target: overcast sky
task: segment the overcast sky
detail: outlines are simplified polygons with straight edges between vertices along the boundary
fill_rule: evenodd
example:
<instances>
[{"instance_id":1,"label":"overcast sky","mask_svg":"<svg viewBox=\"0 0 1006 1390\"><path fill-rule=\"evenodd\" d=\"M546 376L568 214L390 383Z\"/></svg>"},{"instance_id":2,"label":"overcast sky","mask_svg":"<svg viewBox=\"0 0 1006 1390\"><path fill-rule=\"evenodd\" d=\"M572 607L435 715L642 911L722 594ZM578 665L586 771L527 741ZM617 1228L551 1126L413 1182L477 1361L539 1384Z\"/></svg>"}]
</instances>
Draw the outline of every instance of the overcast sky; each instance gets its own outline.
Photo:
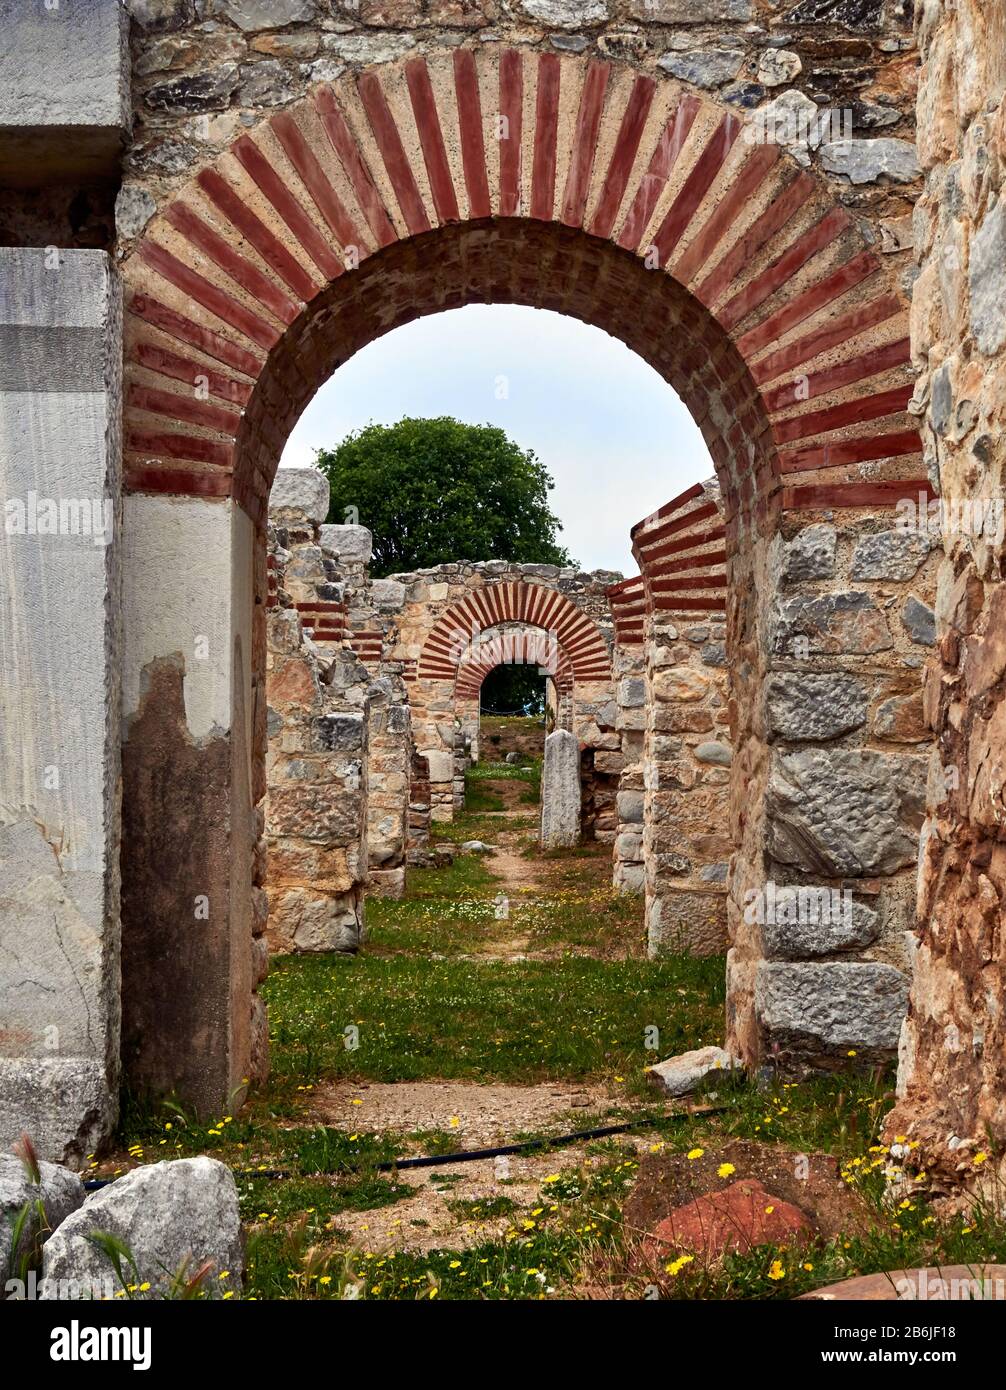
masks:
<instances>
[{"instance_id":1,"label":"overcast sky","mask_svg":"<svg viewBox=\"0 0 1006 1390\"><path fill-rule=\"evenodd\" d=\"M338 370L310 403L290 437L282 464L313 463L315 448L334 446L348 433L371 422L390 424L405 416L450 415L467 422L500 426L523 447L533 449L555 479L551 505L563 523L562 540L581 566L636 573L627 542L631 525L692 483L713 474L705 444L680 399L643 360L603 331L548 311L506 305L472 306L419 319L369 344Z\"/></svg>"}]
</instances>

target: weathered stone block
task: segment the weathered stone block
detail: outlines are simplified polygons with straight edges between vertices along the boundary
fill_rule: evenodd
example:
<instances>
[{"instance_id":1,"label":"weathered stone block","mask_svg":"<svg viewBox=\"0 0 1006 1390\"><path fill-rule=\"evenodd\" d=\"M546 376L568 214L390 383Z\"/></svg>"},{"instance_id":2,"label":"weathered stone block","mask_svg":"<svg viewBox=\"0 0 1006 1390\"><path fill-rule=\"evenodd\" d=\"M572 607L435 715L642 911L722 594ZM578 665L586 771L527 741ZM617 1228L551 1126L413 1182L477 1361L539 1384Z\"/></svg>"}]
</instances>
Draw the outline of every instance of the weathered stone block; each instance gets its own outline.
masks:
<instances>
[{"instance_id":1,"label":"weathered stone block","mask_svg":"<svg viewBox=\"0 0 1006 1390\"><path fill-rule=\"evenodd\" d=\"M782 603L776 615L773 649L778 656L799 656L801 647L809 654L870 654L891 649L893 642L885 618L868 593L856 591L842 592L815 596L799 595Z\"/></svg>"},{"instance_id":2,"label":"weathered stone block","mask_svg":"<svg viewBox=\"0 0 1006 1390\"><path fill-rule=\"evenodd\" d=\"M826 172L847 176L853 184L873 182L883 177L897 183L912 183L921 173L914 143L890 137L881 138L844 140L823 144L820 149L820 160Z\"/></svg>"},{"instance_id":3,"label":"weathered stone block","mask_svg":"<svg viewBox=\"0 0 1006 1390\"><path fill-rule=\"evenodd\" d=\"M796 963L762 962L757 968L755 988L755 1008L764 1036L798 1053L825 1054L850 1048L894 1053L907 1006L909 982L905 975L890 965L875 963Z\"/></svg>"},{"instance_id":4,"label":"weathered stone block","mask_svg":"<svg viewBox=\"0 0 1006 1390\"><path fill-rule=\"evenodd\" d=\"M925 784L925 760L856 749L833 748L774 754L765 799L769 855L778 862L830 877L888 874L915 862L924 804Z\"/></svg>"},{"instance_id":5,"label":"weathered stone block","mask_svg":"<svg viewBox=\"0 0 1006 1390\"><path fill-rule=\"evenodd\" d=\"M270 516L283 521L285 514L301 515L318 525L325 521L330 503L330 486L328 478L320 470L310 467L281 467L277 471L269 499Z\"/></svg>"},{"instance_id":6,"label":"weathered stone block","mask_svg":"<svg viewBox=\"0 0 1006 1390\"><path fill-rule=\"evenodd\" d=\"M884 580L905 581L913 579L932 547L928 536L922 532L909 530L888 530L864 537L857 546L853 555L850 574L853 580Z\"/></svg>"},{"instance_id":7,"label":"weathered stone block","mask_svg":"<svg viewBox=\"0 0 1006 1390\"><path fill-rule=\"evenodd\" d=\"M770 735L793 741L804 740L822 741L839 737L860 727L867 721L868 695L860 680L854 676L828 673L805 673L787 672L772 674L766 683L766 721Z\"/></svg>"},{"instance_id":8,"label":"weathered stone block","mask_svg":"<svg viewBox=\"0 0 1006 1390\"><path fill-rule=\"evenodd\" d=\"M703 955L717 954L724 950L727 939L726 895L711 889L705 892L687 891L664 892L661 896L648 897L646 907L648 955L653 958L672 953Z\"/></svg>"},{"instance_id":9,"label":"weathered stone block","mask_svg":"<svg viewBox=\"0 0 1006 1390\"><path fill-rule=\"evenodd\" d=\"M21 0L0 0L0 31L4 35L0 51L0 178L30 186L70 176L76 179L114 176L130 129L128 16L117 0L89 0L85 3L26 4Z\"/></svg>"},{"instance_id":10,"label":"weathered stone block","mask_svg":"<svg viewBox=\"0 0 1006 1390\"><path fill-rule=\"evenodd\" d=\"M543 849L572 846L579 842L581 801L580 782L580 758L578 741L569 730L555 730L546 736L542 780L541 827L540 840Z\"/></svg>"},{"instance_id":11,"label":"weathered stone block","mask_svg":"<svg viewBox=\"0 0 1006 1390\"><path fill-rule=\"evenodd\" d=\"M362 564L368 563L373 553L373 541L372 534L368 528L358 525L346 525L324 524L320 526L319 541L322 549L335 555L344 562Z\"/></svg>"}]
</instances>

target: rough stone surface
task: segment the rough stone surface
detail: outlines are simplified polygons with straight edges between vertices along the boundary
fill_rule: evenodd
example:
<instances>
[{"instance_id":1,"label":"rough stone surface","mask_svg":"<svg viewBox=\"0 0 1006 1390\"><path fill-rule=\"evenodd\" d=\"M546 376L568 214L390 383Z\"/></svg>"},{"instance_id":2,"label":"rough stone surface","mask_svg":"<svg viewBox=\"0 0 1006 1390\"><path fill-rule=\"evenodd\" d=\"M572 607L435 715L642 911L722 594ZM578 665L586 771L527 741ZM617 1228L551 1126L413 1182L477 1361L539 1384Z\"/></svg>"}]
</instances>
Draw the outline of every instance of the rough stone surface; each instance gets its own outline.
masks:
<instances>
[{"instance_id":1,"label":"rough stone surface","mask_svg":"<svg viewBox=\"0 0 1006 1390\"><path fill-rule=\"evenodd\" d=\"M226 1292L241 1293L243 1276L243 1255L237 1191L233 1176L227 1166L206 1156L139 1167L87 1198L86 1202L63 1221L44 1246L42 1298L54 1298L53 1287L61 1281L77 1280L82 1286L97 1285L109 1272L109 1260L87 1237L97 1231L107 1232L123 1240L132 1252L139 1277L137 1283L150 1281L150 1292L135 1297L163 1298L176 1272L185 1267L190 1277L208 1260L212 1267L202 1287L209 1296L219 1298Z\"/></svg>"},{"instance_id":2,"label":"rough stone surface","mask_svg":"<svg viewBox=\"0 0 1006 1390\"><path fill-rule=\"evenodd\" d=\"M116 226L119 234L125 237L132 237L138 235L156 211L156 205L152 196L145 188L127 184L123 184L117 196L115 206Z\"/></svg>"},{"instance_id":3,"label":"rough stone surface","mask_svg":"<svg viewBox=\"0 0 1006 1390\"><path fill-rule=\"evenodd\" d=\"M844 591L820 595L799 595L782 603L776 622L774 650L780 656L799 656L803 654L874 654L890 649L894 643L883 614L867 592Z\"/></svg>"},{"instance_id":4,"label":"rough stone surface","mask_svg":"<svg viewBox=\"0 0 1006 1390\"><path fill-rule=\"evenodd\" d=\"M758 968L755 994L756 1008L763 1025L774 1038L784 1041L796 1051L811 1053L849 1048L894 1053L908 1001L909 978L891 965L861 962L794 963L762 962Z\"/></svg>"},{"instance_id":5,"label":"rough stone surface","mask_svg":"<svg viewBox=\"0 0 1006 1390\"><path fill-rule=\"evenodd\" d=\"M287 512L300 513L319 526L327 517L330 501L330 485L326 476L317 469L309 467L283 467L278 470L270 496L270 512L280 518Z\"/></svg>"},{"instance_id":6,"label":"rough stone surface","mask_svg":"<svg viewBox=\"0 0 1006 1390\"><path fill-rule=\"evenodd\" d=\"M922 761L869 751L835 748L776 753L765 793L769 828L768 852L777 862L832 877L889 874L915 861L924 803L925 779Z\"/></svg>"},{"instance_id":7,"label":"rough stone surface","mask_svg":"<svg viewBox=\"0 0 1006 1390\"><path fill-rule=\"evenodd\" d=\"M373 550L373 535L365 526L353 525L321 524L319 533L321 548L335 555L344 563L366 564L370 560Z\"/></svg>"},{"instance_id":8,"label":"rough stone surface","mask_svg":"<svg viewBox=\"0 0 1006 1390\"><path fill-rule=\"evenodd\" d=\"M207 11L211 14L229 19L245 32L282 28L289 23L305 22L315 18L317 11L316 0L213 0Z\"/></svg>"},{"instance_id":9,"label":"rough stone surface","mask_svg":"<svg viewBox=\"0 0 1006 1390\"><path fill-rule=\"evenodd\" d=\"M788 740L827 741L849 733L865 725L869 703L868 693L861 680L853 675L786 672L771 675L766 684L766 716L770 734Z\"/></svg>"},{"instance_id":10,"label":"rough stone surface","mask_svg":"<svg viewBox=\"0 0 1006 1390\"><path fill-rule=\"evenodd\" d=\"M873 139L842 140L823 144L820 150L821 165L829 172L847 176L853 184L874 182L883 177L898 183L911 183L921 174L915 148L911 142L890 137L880 137Z\"/></svg>"},{"instance_id":11,"label":"rough stone surface","mask_svg":"<svg viewBox=\"0 0 1006 1390\"><path fill-rule=\"evenodd\" d=\"M757 72L758 82L768 87L776 87L792 81L802 70L802 62L798 53L785 49L766 49L759 61Z\"/></svg>"},{"instance_id":12,"label":"rough stone surface","mask_svg":"<svg viewBox=\"0 0 1006 1390\"><path fill-rule=\"evenodd\" d=\"M810 894L827 894L825 901L816 910L807 890L783 886L775 890L773 911L761 926L762 941L766 958L780 960L799 960L866 948L875 942L880 932L881 923L880 914L862 902L844 899L836 904L831 897L832 890L810 890Z\"/></svg>"},{"instance_id":13,"label":"rough stone surface","mask_svg":"<svg viewBox=\"0 0 1006 1390\"><path fill-rule=\"evenodd\" d=\"M879 532L865 538L857 545L853 555L850 574L853 580L881 580L904 581L913 579L929 553L932 544L927 536L917 531L892 530Z\"/></svg>"},{"instance_id":14,"label":"rough stone surface","mask_svg":"<svg viewBox=\"0 0 1006 1390\"><path fill-rule=\"evenodd\" d=\"M1001 198L986 215L972 242L968 268L972 327L979 350L987 356L994 356L1006 346L1006 198Z\"/></svg>"},{"instance_id":15,"label":"rough stone surface","mask_svg":"<svg viewBox=\"0 0 1006 1390\"><path fill-rule=\"evenodd\" d=\"M578 843L580 834L580 776L579 747L575 737L569 730L557 729L546 736L542 781L542 800L540 840L542 848L546 849L572 846Z\"/></svg>"},{"instance_id":16,"label":"rough stone surface","mask_svg":"<svg viewBox=\"0 0 1006 1390\"><path fill-rule=\"evenodd\" d=\"M18 1268L18 1257L28 1253L39 1234L37 1220L32 1216L25 1226L16 1252L12 1250L14 1227L24 1206L41 1198L45 1209L47 1229L52 1232L70 1214L84 1203L85 1191L80 1178L65 1168L46 1162L40 1162L41 1184L32 1183L22 1162L14 1155L0 1155L0 1290L5 1280Z\"/></svg>"},{"instance_id":17,"label":"rough stone surface","mask_svg":"<svg viewBox=\"0 0 1006 1390\"><path fill-rule=\"evenodd\" d=\"M936 626L934 611L914 596L910 595L901 611L901 622L913 642L917 644L932 647L936 641Z\"/></svg>"},{"instance_id":18,"label":"rough stone surface","mask_svg":"<svg viewBox=\"0 0 1006 1390\"><path fill-rule=\"evenodd\" d=\"M705 1080L740 1067L741 1063L728 1052L718 1046L710 1046L680 1054L647 1068L647 1076L662 1092L675 1097L685 1095L695 1090Z\"/></svg>"},{"instance_id":19,"label":"rough stone surface","mask_svg":"<svg viewBox=\"0 0 1006 1390\"><path fill-rule=\"evenodd\" d=\"M731 80L736 76L744 57L743 50L724 48L711 48L690 51L685 53L671 52L664 55L658 62L658 67L666 73L703 88L715 88Z\"/></svg>"},{"instance_id":20,"label":"rough stone surface","mask_svg":"<svg viewBox=\"0 0 1006 1390\"><path fill-rule=\"evenodd\" d=\"M811 580L832 578L835 572L837 534L834 526L822 523L804 527L785 547L783 570L784 579L790 583Z\"/></svg>"},{"instance_id":21,"label":"rough stone surface","mask_svg":"<svg viewBox=\"0 0 1006 1390\"><path fill-rule=\"evenodd\" d=\"M608 18L608 6L605 0L521 0L521 7L530 18L559 29L575 29L581 26L599 23Z\"/></svg>"}]
</instances>

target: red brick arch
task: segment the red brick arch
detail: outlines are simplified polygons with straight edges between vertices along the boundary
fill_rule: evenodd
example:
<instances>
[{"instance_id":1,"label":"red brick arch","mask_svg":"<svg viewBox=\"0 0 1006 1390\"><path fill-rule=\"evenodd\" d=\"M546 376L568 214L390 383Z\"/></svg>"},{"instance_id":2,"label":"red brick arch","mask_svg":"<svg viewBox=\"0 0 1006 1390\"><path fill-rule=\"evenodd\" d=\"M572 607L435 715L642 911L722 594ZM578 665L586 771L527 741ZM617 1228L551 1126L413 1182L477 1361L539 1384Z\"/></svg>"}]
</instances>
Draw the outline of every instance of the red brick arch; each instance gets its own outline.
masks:
<instances>
[{"instance_id":1,"label":"red brick arch","mask_svg":"<svg viewBox=\"0 0 1006 1390\"><path fill-rule=\"evenodd\" d=\"M557 641L553 648L548 633L540 629L524 627L519 630L488 634L487 639L463 654L457 668L455 695L461 701L473 701L479 698L482 686L490 673L502 665L516 664L536 666L547 673L554 681L556 689L560 694L572 693L575 681L572 662L563 647Z\"/></svg>"},{"instance_id":2,"label":"red brick arch","mask_svg":"<svg viewBox=\"0 0 1006 1390\"><path fill-rule=\"evenodd\" d=\"M416 674L419 679L443 679L460 682L473 636L506 623L518 623L544 634L553 634L573 682L607 681L611 674L608 650L598 626L564 594L546 586L517 581L485 585L451 606L441 614L426 640L418 661ZM498 655L487 670L500 664Z\"/></svg>"},{"instance_id":3,"label":"red brick arch","mask_svg":"<svg viewBox=\"0 0 1006 1390\"><path fill-rule=\"evenodd\" d=\"M666 77L595 59L486 45L417 57L343 77L243 134L155 217L124 263L127 292L126 480L131 490L234 497L260 522L279 455L300 411L335 367L377 335L422 314L474 302L517 302L554 309L601 326L644 356L682 396L704 433L723 485L727 547L745 514L762 520L790 508L883 506L910 483L925 489L918 433L906 407L911 389L907 310L895 274L827 184L773 146L748 141L744 116Z\"/></svg>"}]
</instances>

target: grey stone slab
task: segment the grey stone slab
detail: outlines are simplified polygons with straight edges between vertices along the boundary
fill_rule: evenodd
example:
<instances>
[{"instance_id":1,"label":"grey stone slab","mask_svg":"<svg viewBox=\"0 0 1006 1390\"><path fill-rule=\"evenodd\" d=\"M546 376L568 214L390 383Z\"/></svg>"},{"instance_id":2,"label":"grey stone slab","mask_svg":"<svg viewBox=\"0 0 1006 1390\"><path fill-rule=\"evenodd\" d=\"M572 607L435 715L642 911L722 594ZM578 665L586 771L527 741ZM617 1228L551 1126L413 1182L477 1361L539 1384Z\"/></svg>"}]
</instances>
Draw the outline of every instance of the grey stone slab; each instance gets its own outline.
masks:
<instances>
[{"instance_id":1,"label":"grey stone slab","mask_svg":"<svg viewBox=\"0 0 1006 1390\"><path fill-rule=\"evenodd\" d=\"M756 969L755 1006L761 1027L770 1038L812 1051L869 1048L892 1053L897 1046L901 1025L907 1009L909 980L902 972L887 964L852 962L793 963L763 962Z\"/></svg>"},{"instance_id":2,"label":"grey stone slab","mask_svg":"<svg viewBox=\"0 0 1006 1390\"><path fill-rule=\"evenodd\" d=\"M579 743L570 730L555 730L546 737L542 781L542 801L540 841L543 848L569 847L578 843L580 835L580 820L581 800Z\"/></svg>"},{"instance_id":3,"label":"grey stone slab","mask_svg":"<svg viewBox=\"0 0 1006 1390\"><path fill-rule=\"evenodd\" d=\"M128 16L119 0L65 0L54 9L34 0L0 0L0 176L17 183L34 185L72 173L83 176L114 173L130 126Z\"/></svg>"}]
</instances>

